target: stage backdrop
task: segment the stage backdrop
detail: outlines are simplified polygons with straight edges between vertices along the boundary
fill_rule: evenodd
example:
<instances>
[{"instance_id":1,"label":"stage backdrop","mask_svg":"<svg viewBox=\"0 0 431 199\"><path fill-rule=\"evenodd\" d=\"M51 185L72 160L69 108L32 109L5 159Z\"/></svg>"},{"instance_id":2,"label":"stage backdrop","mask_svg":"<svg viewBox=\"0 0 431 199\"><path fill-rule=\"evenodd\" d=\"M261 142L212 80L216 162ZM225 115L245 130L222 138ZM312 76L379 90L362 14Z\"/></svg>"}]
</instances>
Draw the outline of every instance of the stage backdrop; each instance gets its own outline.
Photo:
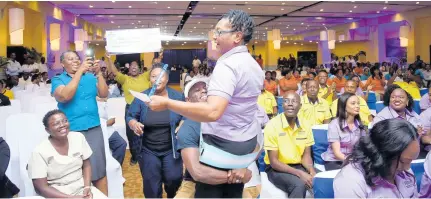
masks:
<instances>
[{"instance_id":1,"label":"stage backdrop","mask_svg":"<svg viewBox=\"0 0 431 199\"><path fill-rule=\"evenodd\" d=\"M162 62L169 65L171 68L174 64L175 65L187 66L188 69L191 69L194 56L196 56L203 62L207 55L206 49L166 49L163 54L163 58Z\"/></svg>"}]
</instances>

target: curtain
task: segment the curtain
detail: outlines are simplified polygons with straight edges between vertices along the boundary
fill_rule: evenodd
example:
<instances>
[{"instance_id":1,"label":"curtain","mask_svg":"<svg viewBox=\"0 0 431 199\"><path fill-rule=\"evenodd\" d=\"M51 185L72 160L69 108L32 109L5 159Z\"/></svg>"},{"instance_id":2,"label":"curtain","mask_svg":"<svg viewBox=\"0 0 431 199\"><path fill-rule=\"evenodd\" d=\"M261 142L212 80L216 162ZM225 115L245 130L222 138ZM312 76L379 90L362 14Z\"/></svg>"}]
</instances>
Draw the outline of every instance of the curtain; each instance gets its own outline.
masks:
<instances>
[{"instance_id":1,"label":"curtain","mask_svg":"<svg viewBox=\"0 0 431 199\"><path fill-rule=\"evenodd\" d=\"M174 65L179 65L184 66L189 69L191 69L194 56L197 56L203 63L203 60L207 57L207 53L206 49L173 49L169 50L164 50L164 53L162 62L169 65L170 67Z\"/></svg>"}]
</instances>

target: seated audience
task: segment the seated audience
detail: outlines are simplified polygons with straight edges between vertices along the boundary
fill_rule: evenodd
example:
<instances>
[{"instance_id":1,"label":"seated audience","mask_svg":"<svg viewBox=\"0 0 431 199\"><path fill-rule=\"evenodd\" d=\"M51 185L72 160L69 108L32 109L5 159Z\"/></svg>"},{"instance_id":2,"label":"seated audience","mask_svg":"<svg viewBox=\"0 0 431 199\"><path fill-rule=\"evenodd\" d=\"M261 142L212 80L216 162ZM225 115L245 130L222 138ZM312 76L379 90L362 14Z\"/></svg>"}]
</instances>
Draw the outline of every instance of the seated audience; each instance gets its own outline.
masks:
<instances>
[{"instance_id":1,"label":"seated audience","mask_svg":"<svg viewBox=\"0 0 431 199\"><path fill-rule=\"evenodd\" d=\"M45 62L46 62L46 61L45 57L41 57L40 63L38 64L38 68L39 72L43 74L43 73L47 73L48 72L48 68Z\"/></svg>"},{"instance_id":2,"label":"seated audience","mask_svg":"<svg viewBox=\"0 0 431 199\"><path fill-rule=\"evenodd\" d=\"M365 67L364 70L364 72L361 76L361 81L368 80L370 76L370 69L367 67Z\"/></svg>"},{"instance_id":3,"label":"seated audience","mask_svg":"<svg viewBox=\"0 0 431 199\"><path fill-rule=\"evenodd\" d=\"M41 75L41 82L46 85L49 84L51 84L51 80L49 79L48 74L47 72L43 72L39 75Z\"/></svg>"},{"instance_id":4,"label":"seated audience","mask_svg":"<svg viewBox=\"0 0 431 199\"><path fill-rule=\"evenodd\" d=\"M301 97L301 108L298 114L299 118L304 120L304 122L307 122L307 126L311 127L314 125L324 124L328 124L332 117L329 106L326 100L318 97L319 86L316 80L308 80L306 86L306 95Z\"/></svg>"},{"instance_id":5,"label":"seated audience","mask_svg":"<svg viewBox=\"0 0 431 199\"><path fill-rule=\"evenodd\" d=\"M414 126L405 120L393 119L389 119L377 123L371 130L369 136L361 137L359 141L355 146L351 155L347 157L346 164L336 176L333 183L335 198L416 198L418 194L415 177L410 168L411 162L416 159L419 153L419 148L418 135Z\"/></svg>"},{"instance_id":6,"label":"seated audience","mask_svg":"<svg viewBox=\"0 0 431 199\"><path fill-rule=\"evenodd\" d=\"M9 58L8 63L6 66L6 74L11 77L14 76L18 76L21 71L21 64L17 61L16 60L16 53L13 52L9 54Z\"/></svg>"},{"instance_id":7,"label":"seated audience","mask_svg":"<svg viewBox=\"0 0 431 199\"><path fill-rule=\"evenodd\" d=\"M25 90L26 86L26 85L31 84L32 84L31 77L30 79L30 74L28 73L23 73L21 78L19 78L18 83L18 88L19 86L21 90Z\"/></svg>"},{"instance_id":8,"label":"seated audience","mask_svg":"<svg viewBox=\"0 0 431 199\"><path fill-rule=\"evenodd\" d=\"M54 110L49 112L44 116L43 121L46 130L49 134L48 138L40 143L34 150L28 164L28 176L33 180L33 184L36 191L40 196L47 198L107 198L100 191L91 185L91 164L89 158L93 153L85 138L81 133L73 132L69 132L69 124L68 120L63 112L58 110Z\"/></svg>"},{"instance_id":9,"label":"seated audience","mask_svg":"<svg viewBox=\"0 0 431 199\"><path fill-rule=\"evenodd\" d=\"M9 179L6 175L6 171L8 167L10 159L10 150L8 145L5 140L1 137L0 138L0 198L12 198L17 194L20 192L19 188L12 182Z\"/></svg>"},{"instance_id":10,"label":"seated audience","mask_svg":"<svg viewBox=\"0 0 431 199\"><path fill-rule=\"evenodd\" d=\"M379 100L380 99L380 95L383 95L385 88L384 88L386 84L384 78L383 79L383 74L379 71L378 67L375 66L371 68L371 77L368 78L364 86L364 88L366 88L370 85L372 85L372 92L373 90L376 94L376 96Z\"/></svg>"},{"instance_id":11,"label":"seated audience","mask_svg":"<svg viewBox=\"0 0 431 199\"><path fill-rule=\"evenodd\" d=\"M318 97L325 99L328 103L328 105L331 105L334 99L335 100L337 98L336 91L336 85L335 83L331 83L331 81L328 81L328 72L325 70L320 70L318 74L317 79L319 83L319 88ZM332 84L331 85L331 86L328 85ZM335 96L334 94L335 92Z\"/></svg>"},{"instance_id":12,"label":"seated audience","mask_svg":"<svg viewBox=\"0 0 431 199\"><path fill-rule=\"evenodd\" d=\"M285 77L279 80L279 85L280 91L279 96L284 96L284 94L288 91L292 90L294 91L298 90L298 87L296 79L293 77L292 72L292 71L288 69L284 69L282 72L282 76Z\"/></svg>"},{"instance_id":13,"label":"seated audience","mask_svg":"<svg viewBox=\"0 0 431 199\"><path fill-rule=\"evenodd\" d=\"M355 94L358 96L362 97L366 100L367 100L369 91L372 87L372 85L369 85L367 91L366 95L365 97L362 89L364 85L363 84L360 80L360 79L357 75L353 75L347 80L352 80L357 83L356 84ZM345 87L341 88L341 89L339 94L343 94L345 91Z\"/></svg>"},{"instance_id":14,"label":"seated audience","mask_svg":"<svg viewBox=\"0 0 431 199\"><path fill-rule=\"evenodd\" d=\"M324 166L326 171L340 169L343 162L347 156L351 154L354 146L361 136L364 136L366 133L366 128L363 124L361 120L360 113L360 108L361 97L349 92L346 92L337 100L338 102L333 104L333 106L337 103L338 111L332 113L336 113L336 118L329 123L327 136L329 144L328 148L326 152L322 154L322 158L325 162ZM353 81L349 80L348 84Z\"/></svg>"},{"instance_id":15,"label":"seated audience","mask_svg":"<svg viewBox=\"0 0 431 199\"><path fill-rule=\"evenodd\" d=\"M31 78L32 84L28 84L25 86L25 90L30 91L32 91L33 92L45 87L41 82L41 79L39 74L33 74Z\"/></svg>"},{"instance_id":16,"label":"seated audience","mask_svg":"<svg viewBox=\"0 0 431 199\"><path fill-rule=\"evenodd\" d=\"M272 118L274 116L278 114L277 103L277 102L273 94L264 89L263 89L261 94L258 96L257 103L259 106L263 108L268 117L268 118Z\"/></svg>"},{"instance_id":17,"label":"seated audience","mask_svg":"<svg viewBox=\"0 0 431 199\"><path fill-rule=\"evenodd\" d=\"M303 78L301 81L301 85L300 90L299 88L296 92L301 98L301 96L305 96L306 94L306 86L307 82L311 79L309 78Z\"/></svg>"},{"instance_id":18,"label":"seated audience","mask_svg":"<svg viewBox=\"0 0 431 199\"><path fill-rule=\"evenodd\" d=\"M398 85L401 88L409 93L413 98L414 99L419 99L421 98L420 94L420 90L417 83L414 80L414 76L410 70L403 74L401 70L398 70L395 75L388 80L388 86L394 84ZM396 76L397 77L401 77L403 81L395 81Z\"/></svg>"},{"instance_id":19,"label":"seated audience","mask_svg":"<svg viewBox=\"0 0 431 199\"><path fill-rule=\"evenodd\" d=\"M277 87L277 83L273 80L271 78L271 73L270 71L266 71L265 73L264 88L267 91L273 94L274 95L276 95Z\"/></svg>"},{"instance_id":20,"label":"seated audience","mask_svg":"<svg viewBox=\"0 0 431 199\"><path fill-rule=\"evenodd\" d=\"M428 93L422 96L420 102L420 109L423 111L429 108L430 106L431 108L431 88L429 88L428 91Z\"/></svg>"},{"instance_id":21,"label":"seated audience","mask_svg":"<svg viewBox=\"0 0 431 199\"><path fill-rule=\"evenodd\" d=\"M9 90L7 84L5 80L0 80L0 93L9 98L9 100L10 100L14 99L14 94L12 90L11 92L10 88Z\"/></svg>"},{"instance_id":22,"label":"seated audience","mask_svg":"<svg viewBox=\"0 0 431 199\"><path fill-rule=\"evenodd\" d=\"M342 69L338 69L336 70L336 74L335 78L332 79L332 82L336 84L336 91L339 93L341 90L342 87L343 89L345 82L346 84L346 80L344 76L344 70Z\"/></svg>"},{"instance_id":23,"label":"seated audience","mask_svg":"<svg viewBox=\"0 0 431 199\"><path fill-rule=\"evenodd\" d=\"M301 108L301 101L299 95L294 92L290 91L283 96L283 105L284 113L278 115L269 121L264 130L264 148L266 152L264 160L267 165L266 171L269 181L287 194L289 198L305 198L307 189L311 191L313 184L313 178L316 172L313 166L311 155L311 147L314 143L314 139L311 131L311 127L298 116L299 109Z\"/></svg>"},{"instance_id":24,"label":"seated audience","mask_svg":"<svg viewBox=\"0 0 431 199\"><path fill-rule=\"evenodd\" d=\"M418 158L423 158L427 156L428 152L431 151L431 134L430 136L431 130L431 108L427 108L429 109L424 110L420 115L421 122L423 126L422 125L423 134L424 134L421 138L421 145L422 143L421 152Z\"/></svg>"},{"instance_id":25,"label":"seated audience","mask_svg":"<svg viewBox=\"0 0 431 199\"><path fill-rule=\"evenodd\" d=\"M357 85L355 81L351 80L348 80L346 83L344 89L346 94L347 93L356 94L356 96L358 96L360 109L359 112L359 116L360 114L361 121L364 125L368 125L369 123L373 121L373 116L372 116L369 108L367 102L363 98L358 95L357 94ZM337 99L332 103L331 107L331 111L334 117L338 112L337 110L338 104L338 99Z\"/></svg>"}]
</instances>

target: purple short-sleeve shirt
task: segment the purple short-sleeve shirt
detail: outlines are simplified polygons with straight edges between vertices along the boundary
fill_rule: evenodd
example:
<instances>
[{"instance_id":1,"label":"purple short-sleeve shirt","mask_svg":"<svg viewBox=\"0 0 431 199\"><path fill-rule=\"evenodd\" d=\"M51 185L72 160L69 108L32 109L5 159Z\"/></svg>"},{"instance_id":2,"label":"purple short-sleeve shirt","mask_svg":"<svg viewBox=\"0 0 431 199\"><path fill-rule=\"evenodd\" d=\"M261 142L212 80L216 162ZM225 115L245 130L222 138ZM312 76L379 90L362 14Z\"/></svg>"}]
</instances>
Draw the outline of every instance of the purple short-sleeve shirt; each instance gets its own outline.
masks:
<instances>
[{"instance_id":1,"label":"purple short-sleeve shirt","mask_svg":"<svg viewBox=\"0 0 431 199\"><path fill-rule=\"evenodd\" d=\"M419 126L423 125L422 124L421 120L418 114L414 111L408 111L406 108L406 118L403 118L399 115L398 115L396 111L388 106L387 106L379 112L373 120L373 126L378 122L383 120L397 118L401 119L405 119L409 122L416 128Z\"/></svg>"},{"instance_id":2,"label":"purple short-sleeve shirt","mask_svg":"<svg viewBox=\"0 0 431 199\"><path fill-rule=\"evenodd\" d=\"M350 163L344 167L340 171L335 178L333 183L334 193L335 198L416 198L418 195L416 181L414 175L411 171L403 171L399 172L395 175L395 179L396 185L392 184L380 177L377 177L372 180L375 186L371 187L367 185L363 173L362 167L358 164L354 164Z\"/></svg>"},{"instance_id":3,"label":"purple short-sleeve shirt","mask_svg":"<svg viewBox=\"0 0 431 199\"><path fill-rule=\"evenodd\" d=\"M420 104L420 109L422 110L429 109L427 108L431 107L431 103L430 98L428 93L426 94L425 95L421 97Z\"/></svg>"},{"instance_id":4,"label":"purple short-sleeve shirt","mask_svg":"<svg viewBox=\"0 0 431 199\"><path fill-rule=\"evenodd\" d=\"M210 80L208 90L208 96L221 96L229 101L228 105L221 118L214 122L202 123L202 133L207 134L214 135L227 140L239 142L250 140L256 136L261 132L261 126L256 116L258 110L257 99L263 89L264 73L258 63L253 58L248 51L246 46L238 46L225 53L218 60Z\"/></svg>"},{"instance_id":5,"label":"purple short-sleeve shirt","mask_svg":"<svg viewBox=\"0 0 431 199\"><path fill-rule=\"evenodd\" d=\"M355 126L351 131L345 121L342 122L344 128L340 129L339 118L335 118L329 123L328 128L328 136L327 134L329 145L327 151L322 154L322 159L325 161L343 161L336 159L330 143L336 142L340 142L340 152L347 156L352 153L353 147L360 137L366 134L365 130L361 130L359 127L359 122L355 120Z\"/></svg>"},{"instance_id":6,"label":"purple short-sleeve shirt","mask_svg":"<svg viewBox=\"0 0 431 199\"><path fill-rule=\"evenodd\" d=\"M421 181L419 196L421 198L431 198L431 156L429 152L424 163L424 172Z\"/></svg>"}]
</instances>

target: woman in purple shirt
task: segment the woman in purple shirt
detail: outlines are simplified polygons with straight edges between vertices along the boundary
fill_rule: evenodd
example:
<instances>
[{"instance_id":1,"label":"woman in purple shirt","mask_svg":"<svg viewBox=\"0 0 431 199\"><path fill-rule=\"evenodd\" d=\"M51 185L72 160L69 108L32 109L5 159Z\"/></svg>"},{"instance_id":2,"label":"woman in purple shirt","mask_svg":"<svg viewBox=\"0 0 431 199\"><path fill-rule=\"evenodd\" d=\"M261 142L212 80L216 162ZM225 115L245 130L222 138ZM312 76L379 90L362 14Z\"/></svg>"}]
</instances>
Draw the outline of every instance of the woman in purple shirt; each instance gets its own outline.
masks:
<instances>
[{"instance_id":1,"label":"woman in purple shirt","mask_svg":"<svg viewBox=\"0 0 431 199\"><path fill-rule=\"evenodd\" d=\"M416 159L419 153L419 148L418 135L414 126L405 120L393 119L388 119L377 123L371 130L369 136L361 137L359 141L355 146L351 155L346 158L347 163L336 176L334 180L334 194L335 198L414 198L418 196L416 180L410 168L411 162Z\"/></svg>"},{"instance_id":2,"label":"woman in purple shirt","mask_svg":"<svg viewBox=\"0 0 431 199\"><path fill-rule=\"evenodd\" d=\"M362 123L359 114L360 107L359 105L360 101L358 97L354 94L350 93L344 93L339 99L337 106L336 118L332 120L329 124L328 131L328 141L330 144L326 152L322 154L322 158L325 162L325 167L326 171L340 169L342 164L344 160L352 151L353 147L360 137L365 135L367 130Z\"/></svg>"}]
</instances>

